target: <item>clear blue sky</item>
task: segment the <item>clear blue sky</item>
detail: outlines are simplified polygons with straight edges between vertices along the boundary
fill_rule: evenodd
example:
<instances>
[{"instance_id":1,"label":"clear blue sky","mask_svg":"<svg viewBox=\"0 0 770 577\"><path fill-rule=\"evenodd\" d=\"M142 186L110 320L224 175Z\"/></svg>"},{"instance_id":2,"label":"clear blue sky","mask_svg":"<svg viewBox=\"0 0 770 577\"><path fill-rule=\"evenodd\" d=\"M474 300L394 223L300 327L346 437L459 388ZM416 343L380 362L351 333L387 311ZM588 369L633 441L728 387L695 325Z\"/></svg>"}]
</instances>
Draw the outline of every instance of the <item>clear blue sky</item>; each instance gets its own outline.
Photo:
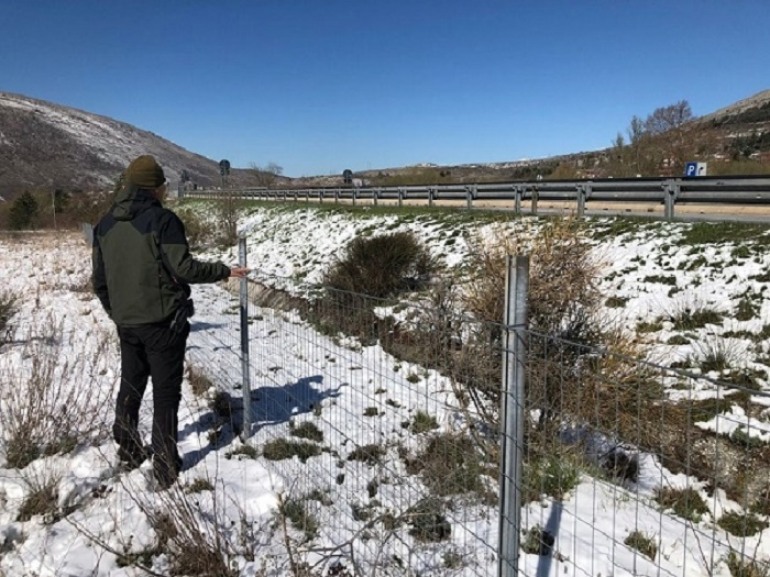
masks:
<instances>
[{"instance_id":1,"label":"clear blue sky","mask_svg":"<svg viewBox=\"0 0 770 577\"><path fill-rule=\"evenodd\" d=\"M703 115L770 87L770 0L357 0L0 0L0 90L56 102L127 122L215 160L228 158L235 168L277 162L288 176L318 175L422 163L455 164L504 161L605 148L635 115L644 118L656 108L687 99L695 115Z\"/></svg>"}]
</instances>

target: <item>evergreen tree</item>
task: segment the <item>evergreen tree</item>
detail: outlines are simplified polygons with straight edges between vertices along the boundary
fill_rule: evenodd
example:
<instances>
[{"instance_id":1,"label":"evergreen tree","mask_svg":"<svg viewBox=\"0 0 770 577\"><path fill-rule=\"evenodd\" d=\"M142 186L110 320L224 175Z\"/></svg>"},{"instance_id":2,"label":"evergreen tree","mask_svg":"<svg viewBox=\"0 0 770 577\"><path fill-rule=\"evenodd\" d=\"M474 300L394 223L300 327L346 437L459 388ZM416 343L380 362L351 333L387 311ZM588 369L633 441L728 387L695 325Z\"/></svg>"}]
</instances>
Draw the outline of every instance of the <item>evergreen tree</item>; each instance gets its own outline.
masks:
<instances>
[{"instance_id":1,"label":"evergreen tree","mask_svg":"<svg viewBox=\"0 0 770 577\"><path fill-rule=\"evenodd\" d=\"M38 213L38 203L29 191L26 191L16 199L11 207L9 215L9 227L14 230L19 230L31 227Z\"/></svg>"}]
</instances>

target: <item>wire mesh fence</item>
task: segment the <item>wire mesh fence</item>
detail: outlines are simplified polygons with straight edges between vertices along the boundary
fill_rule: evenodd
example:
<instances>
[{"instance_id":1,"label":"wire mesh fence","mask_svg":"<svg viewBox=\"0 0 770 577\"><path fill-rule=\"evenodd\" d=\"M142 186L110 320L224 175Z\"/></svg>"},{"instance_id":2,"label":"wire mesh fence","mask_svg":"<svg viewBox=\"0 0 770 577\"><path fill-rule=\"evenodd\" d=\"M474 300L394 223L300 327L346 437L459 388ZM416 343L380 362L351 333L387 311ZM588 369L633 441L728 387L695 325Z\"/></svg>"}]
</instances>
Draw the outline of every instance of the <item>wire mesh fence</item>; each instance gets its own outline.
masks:
<instances>
[{"instance_id":1,"label":"wire mesh fence","mask_svg":"<svg viewBox=\"0 0 770 577\"><path fill-rule=\"evenodd\" d=\"M249 352L253 423L248 444L258 448L269 470L282 480L281 513L289 520L291 548L308 566L343 567L353 575L455 574L488 575L495 572L498 525L496 490L498 470L493 431L467 401L457 396L452 379L440 372L457 352L440 341L445 336L428 320L420 306L407 311L399 324L386 317L393 314L383 301L362 295L328 290L325 297L300 310L255 309L249 313Z\"/></svg>"},{"instance_id":2,"label":"wire mesh fence","mask_svg":"<svg viewBox=\"0 0 770 577\"><path fill-rule=\"evenodd\" d=\"M309 567L325 567L328 574L375 575L621 575L765 575L769 570L761 537L770 511L770 466L767 457L767 397L748 369L715 381L686 366L665 367L520 326L479 322L429 303L397 305L368 296L326 289L309 303L296 300L283 309L251 307L248 316L252 427L246 433L249 445L258 449L271 473L281 480L281 509L293 554ZM227 349L227 380L239 387L237 338L231 337ZM523 369L523 396L507 380L506 357ZM715 363L725 352L723 342L699 354ZM505 414L512 407L520 416L520 429L511 429ZM504 455L515 455L521 464L508 476ZM506 489L518 495L518 515L504 498ZM515 349L516 338L526 343L525 353Z\"/></svg>"},{"instance_id":3,"label":"wire mesh fence","mask_svg":"<svg viewBox=\"0 0 770 577\"><path fill-rule=\"evenodd\" d=\"M182 403L180 421L185 423L180 440L188 468L198 474L205 455L221 448L222 461L258 455L258 465L242 469L244 475L266 474L265 484L279 495L278 542L262 536L257 554L294 557L286 574L318 577L354 575L725 575L755 577L770 574L766 536L770 512L769 401L763 387L768 375L734 361L741 343L727 336L691 342L687 354L674 363L645 362L613 350L531 328L512 315L499 323L481 322L456 313L437 299L407 304L314 286L310 300L263 294L259 304L278 303L271 308L250 303L243 320L236 295L225 300L220 286L199 286L188 351L191 387L216 389L215 409L247 442L220 442L227 429L190 401ZM18 383L68 383L67 389L41 387L37 413L59 414L43 407L87 406L90 420L49 419L43 439L66 438L69 433L107 439L113 388L95 396L90 381L114 368L116 352L99 321L81 313L91 307L82 282L68 274L56 283L74 296L70 315L56 321L45 313L2 333L7 348L0 372L13 395ZM252 425L243 430L243 342L248 346ZM88 350L110 352L85 358L66 357L58 346L76 340L93 341ZM31 397L18 396L16 405L5 400L2 434L12 433L9 415L26 414ZM232 478L228 486L257 486L251 478ZM244 493L243 509L258 508ZM217 521L215 534L230 527ZM89 322L87 334L75 329Z\"/></svg>"}]
</instances>

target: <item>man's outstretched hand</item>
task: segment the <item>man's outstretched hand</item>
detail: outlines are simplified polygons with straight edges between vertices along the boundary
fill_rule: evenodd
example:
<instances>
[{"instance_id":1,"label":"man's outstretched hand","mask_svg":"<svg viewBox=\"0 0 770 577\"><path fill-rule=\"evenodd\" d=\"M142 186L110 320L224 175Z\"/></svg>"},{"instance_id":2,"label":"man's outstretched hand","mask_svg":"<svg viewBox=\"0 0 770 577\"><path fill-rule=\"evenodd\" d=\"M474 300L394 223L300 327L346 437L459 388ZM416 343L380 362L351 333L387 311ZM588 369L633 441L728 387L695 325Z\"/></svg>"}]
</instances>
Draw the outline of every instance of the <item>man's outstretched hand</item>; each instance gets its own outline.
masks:
<instances>
[{"instance_id":1,"label":"man's outstretched hand","mask_svg":"<svg viewBox=\"0 0 770 577\"><path fill-rule=\"evenodd\" d=\"M245 278L250 271L250 269L243 267L235 266L230 268L230 277L241 278Z\"/></svg>"}]
</instances>

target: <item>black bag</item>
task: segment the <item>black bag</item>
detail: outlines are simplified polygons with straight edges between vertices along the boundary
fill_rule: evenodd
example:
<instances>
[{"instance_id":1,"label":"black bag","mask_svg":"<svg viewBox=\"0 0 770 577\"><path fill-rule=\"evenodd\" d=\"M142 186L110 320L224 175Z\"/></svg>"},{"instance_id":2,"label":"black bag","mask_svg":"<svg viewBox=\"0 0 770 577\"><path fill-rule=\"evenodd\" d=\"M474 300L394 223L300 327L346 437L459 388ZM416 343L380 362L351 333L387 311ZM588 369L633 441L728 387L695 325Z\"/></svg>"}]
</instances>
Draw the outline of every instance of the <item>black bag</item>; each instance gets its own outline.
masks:
<instances>
[{"instance_id":1,"label":"black bag","mask_svg":"<svg viewBox=\"0 0 770 577\"><path fill-rule=\"evenodd\" d=\"M169 328L174 332L178 334L182 332L189 318L191 318L194 314L194 306L192 298L188 298L179 306Z\"/></svg>"}]
</instances>

